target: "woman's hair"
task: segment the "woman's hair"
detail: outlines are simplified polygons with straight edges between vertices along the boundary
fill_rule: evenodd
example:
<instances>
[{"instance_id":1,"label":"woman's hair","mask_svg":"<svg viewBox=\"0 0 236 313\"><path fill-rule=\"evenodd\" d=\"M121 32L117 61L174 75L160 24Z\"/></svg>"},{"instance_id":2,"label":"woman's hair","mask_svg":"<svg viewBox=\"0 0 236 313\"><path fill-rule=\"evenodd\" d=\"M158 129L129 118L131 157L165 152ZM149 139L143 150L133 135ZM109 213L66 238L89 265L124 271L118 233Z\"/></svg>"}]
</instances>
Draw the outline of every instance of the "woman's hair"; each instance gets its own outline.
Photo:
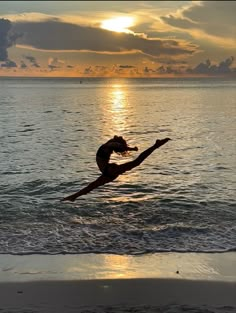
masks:
<instances>
[{"instance_id":1,"label":"woman's hair","mask_svg":"<svg viewBox=\"0 0 236 313\"><path fill-rule=\"evenodd\" d=\"M121 136L117 136L115 135L112 140L113 142L117 142L121 144L123 146L115 148L114 151L115 152L118 154L121 154L123 156L127 156L129 154L127 149L128 147L128 145L125 139Z\"/></svg>"}]
</instances>

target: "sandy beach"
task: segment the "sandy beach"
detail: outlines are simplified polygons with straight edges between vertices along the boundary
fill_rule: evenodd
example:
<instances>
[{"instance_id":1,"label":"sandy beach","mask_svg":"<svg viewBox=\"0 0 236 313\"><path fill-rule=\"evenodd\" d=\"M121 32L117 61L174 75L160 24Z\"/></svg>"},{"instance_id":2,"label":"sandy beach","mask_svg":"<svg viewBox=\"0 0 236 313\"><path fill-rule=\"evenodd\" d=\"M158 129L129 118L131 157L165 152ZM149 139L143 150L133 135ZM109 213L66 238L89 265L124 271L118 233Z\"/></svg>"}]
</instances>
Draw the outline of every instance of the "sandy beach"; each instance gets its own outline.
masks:
<instances>
[{"instance_id":1,"label":"sandy beach","mask_svg":"<svg viewBox=\"0 0 236 313\"><path fill-rule=\"evenodd\" d=\"M19 312L37 312L44 313L56 312L61 313L88 312L151 312L197 312L205 313L214 312L236 312L236 274L235 263L236 257L235 253L215 254L171 254L166 253L142 256L90 255L41 256L37 255L27 256L19 256L1 255L0 309L2 313Z\"/></svg>"},{"instance_id":2,"label":"sandy beach","mask_svg":"<svg viewBox=\"0 0 236 313\"><path fill-rule=\"evenodd\" d=\"M110 280L62 281L11 283L0 284L1 302L1 312L108 312L182 312L186 311L197 312L235 312L236 308L236 302L235 293L236 283L179 280L161 279L112 279Z\"/></svg>"}]
</instances>

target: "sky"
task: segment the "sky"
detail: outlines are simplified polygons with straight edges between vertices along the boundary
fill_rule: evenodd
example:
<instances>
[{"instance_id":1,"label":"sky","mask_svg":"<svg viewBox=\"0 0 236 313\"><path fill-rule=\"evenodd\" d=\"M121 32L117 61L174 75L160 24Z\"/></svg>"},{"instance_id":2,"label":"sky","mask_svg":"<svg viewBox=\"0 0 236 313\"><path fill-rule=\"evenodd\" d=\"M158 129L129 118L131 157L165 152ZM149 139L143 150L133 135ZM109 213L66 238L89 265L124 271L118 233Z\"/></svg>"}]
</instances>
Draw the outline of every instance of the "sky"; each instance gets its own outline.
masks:
<instances>
[{"instance_id":1,"label":"sky","mask_svg":"<svg viewBox=\"0 0 236 313\"><path fill-rule=\"evenodd\" d=\"M101 77L193 77L205 76L236 77L236 1L65 1L0 1L0 76Z\"/></svg>"}]
</instances>

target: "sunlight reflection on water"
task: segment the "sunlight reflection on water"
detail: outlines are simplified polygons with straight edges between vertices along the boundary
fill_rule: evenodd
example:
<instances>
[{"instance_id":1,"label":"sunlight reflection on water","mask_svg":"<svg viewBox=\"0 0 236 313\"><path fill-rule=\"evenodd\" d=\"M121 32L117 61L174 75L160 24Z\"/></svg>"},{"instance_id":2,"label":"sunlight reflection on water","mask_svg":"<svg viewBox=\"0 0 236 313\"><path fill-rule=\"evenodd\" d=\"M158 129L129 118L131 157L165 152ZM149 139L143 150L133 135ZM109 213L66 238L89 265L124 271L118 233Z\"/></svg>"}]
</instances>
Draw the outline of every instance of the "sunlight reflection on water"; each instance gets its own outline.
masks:
<instances>
[{"instance_id":1,"label":"sunlight reflection on water","mask_svg":"<svg viewBox=\"0 0 236 313\"><path fill-rule=\"evenodd\" d=\"M26 253L30 252L61 253L100 252L125 253L138 253L167 250L204 251L222 251L235 249L235 166L235 148L233 144L235 137L235 86L232 82L226 89L224 82L206 81L180 82L151 80L139 81L105 81L93 80L78 84L69 80L62 81L54 80L19 80L13 79L0 86L1 97L0 104L1 141L0 162L1 168L0 209L0 217L3 222L0 229L1 242L0 252ZM173 140L159 150L154 152L141 166L83 197L73 204L58 202L62 197L83 187L100 175L95 160L96 148L116 134L124 136L130 145L137 145L139 150L124 158L114 154L111 161L122 163L131 160L155 142L157 138L171 137Z\"/></svg>"}]
</instances>

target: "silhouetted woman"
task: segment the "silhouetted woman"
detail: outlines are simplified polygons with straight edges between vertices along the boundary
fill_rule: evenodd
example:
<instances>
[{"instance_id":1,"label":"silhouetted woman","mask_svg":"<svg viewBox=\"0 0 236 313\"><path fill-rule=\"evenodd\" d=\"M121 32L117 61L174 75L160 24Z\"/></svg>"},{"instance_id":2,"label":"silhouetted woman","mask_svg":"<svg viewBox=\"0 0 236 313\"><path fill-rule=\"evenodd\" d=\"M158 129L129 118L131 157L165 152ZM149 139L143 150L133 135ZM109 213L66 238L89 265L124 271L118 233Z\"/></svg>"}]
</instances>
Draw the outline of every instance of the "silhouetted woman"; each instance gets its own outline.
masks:
<instances>
[{"instance_id":1,"label":"silhouetted woman","mask_svg":"<svg viewBox=\"0 0 236 313\"><path fill-rule=\"evenodd\" d=\"M142 163L152 152L166 143L171 139L169 138L162 139L160 140L156 140L155 144L141 153L137 158L131 161L127 162L123 164L109 163L110 157L113 152L125 155L129 151L138 151L138 147L129 147L126 141L123 137L119 136L114 136L114 137L101 146L98 150L96 156L96 161L99 168L102 173L97 179L84 188L77 192L69 196L62 199L62 201L74 201L78 197L83 195L100 186L112 181L122 174L136 167Z\"/></svg>"}]
</instances>

